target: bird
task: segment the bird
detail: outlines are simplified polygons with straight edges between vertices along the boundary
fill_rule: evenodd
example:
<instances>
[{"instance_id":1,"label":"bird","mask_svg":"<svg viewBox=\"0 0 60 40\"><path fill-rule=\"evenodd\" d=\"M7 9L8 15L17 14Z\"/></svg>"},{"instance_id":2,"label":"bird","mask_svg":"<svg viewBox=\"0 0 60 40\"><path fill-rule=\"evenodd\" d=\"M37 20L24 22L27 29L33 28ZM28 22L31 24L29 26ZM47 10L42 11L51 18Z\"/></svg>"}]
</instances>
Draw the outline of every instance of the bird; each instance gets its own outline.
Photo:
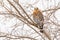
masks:
<instances>
[{"instance_id":1,"label":"bird","mask_svg":"<svg viewBox=\"0 0 60 40\"><path fill-rule=\"evenodd\" d=\"M44 18L41 10L40 10L36 7L35 9L34 7L33 14L33 18L34 22L38 25L37 29L38 28L41 30L39 31L43 33L43 27L44 23L42 22L44 22Z\"/></svg>"}]
</instances>

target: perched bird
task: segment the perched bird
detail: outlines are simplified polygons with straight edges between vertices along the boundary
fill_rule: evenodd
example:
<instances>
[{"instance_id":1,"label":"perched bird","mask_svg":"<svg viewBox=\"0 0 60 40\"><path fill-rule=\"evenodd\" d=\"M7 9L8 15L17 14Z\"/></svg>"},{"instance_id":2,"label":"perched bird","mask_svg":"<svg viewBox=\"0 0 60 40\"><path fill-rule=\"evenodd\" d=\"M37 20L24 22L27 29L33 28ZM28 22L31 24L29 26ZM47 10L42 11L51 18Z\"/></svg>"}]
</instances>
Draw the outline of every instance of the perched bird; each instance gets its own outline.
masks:
<instances>
[{"instance_id":1,"label":"perched bird","mask_svg":"<svg viewBox=\"0 0 60 40\"><path fill-rule=\"evenodd\" d=\"M44 20L43 15L41 11L42 10L37 9L39 8L34 8L33 13L33 18L34 22L36 22L38 26L38 27L40 30L40 32L43 32L43 24Z\"/></svg>"}]
</instances>

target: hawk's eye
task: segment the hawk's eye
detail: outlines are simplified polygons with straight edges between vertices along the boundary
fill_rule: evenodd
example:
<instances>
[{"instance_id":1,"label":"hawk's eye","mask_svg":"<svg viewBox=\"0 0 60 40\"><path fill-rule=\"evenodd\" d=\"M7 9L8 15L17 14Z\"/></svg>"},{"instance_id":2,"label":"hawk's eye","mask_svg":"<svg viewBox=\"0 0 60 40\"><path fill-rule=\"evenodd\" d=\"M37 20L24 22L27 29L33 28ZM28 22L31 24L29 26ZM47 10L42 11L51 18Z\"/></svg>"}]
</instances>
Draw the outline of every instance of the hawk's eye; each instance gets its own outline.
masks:
<instances>
[{"instance_id":1,"label":"hawk's eye","mask_svg":"<svg viewBox=\"0 0 60 40\"><path fill-rule=\"evenodd\" d=\"M38 8L33 8L36 10L38 10Z\"/></svg>"}]
</instances>

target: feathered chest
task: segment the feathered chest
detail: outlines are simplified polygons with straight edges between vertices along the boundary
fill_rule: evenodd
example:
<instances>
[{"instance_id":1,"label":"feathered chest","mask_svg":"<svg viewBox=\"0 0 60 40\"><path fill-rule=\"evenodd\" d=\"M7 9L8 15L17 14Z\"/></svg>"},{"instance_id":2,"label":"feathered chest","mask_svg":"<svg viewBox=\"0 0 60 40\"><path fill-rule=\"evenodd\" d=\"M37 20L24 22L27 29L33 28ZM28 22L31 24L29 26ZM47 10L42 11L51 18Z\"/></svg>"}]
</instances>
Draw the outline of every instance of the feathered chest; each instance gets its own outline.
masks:
<instances>
[{"instance_id":1,"label":"feathered chest","mask_svg":"<svg viewBox=\"0 0 60 40\"><path fill-rule=\"evenodd\" d=\"M35 10L33 13L33 18L41 20L43 20L43 16L42 12L38 11Z\"/></svg>"},{"instance_id":2,"label":"feathered chest","mask_svg":"<svg viewBox=\"0 0 60 40\"><path fill-rule=\"evenodd\" d=\"M36 16L34 17L38 16L42 16L42 12L38 11L34 11L33 14L33 16Z\"/></svg>"}]
</instances>

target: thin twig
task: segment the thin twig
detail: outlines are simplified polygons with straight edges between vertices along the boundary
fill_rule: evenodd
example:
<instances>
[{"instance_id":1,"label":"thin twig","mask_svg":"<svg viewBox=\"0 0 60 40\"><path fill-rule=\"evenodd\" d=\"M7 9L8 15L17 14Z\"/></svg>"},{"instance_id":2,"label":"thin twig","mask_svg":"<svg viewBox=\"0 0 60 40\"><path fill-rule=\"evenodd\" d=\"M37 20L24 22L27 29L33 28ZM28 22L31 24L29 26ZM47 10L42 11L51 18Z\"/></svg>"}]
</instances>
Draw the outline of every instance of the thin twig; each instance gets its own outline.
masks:
<instances>
[{"instance_id":1,"label":"thin twig","mask_svg":"<svg viewBox=\"0 0 60 40\"><path fill-rule=\"evenodd\" d=\"M45 30L43 30L43 34L50 40L51 40L51 37L49 36L49 32L48 34Z\"/></svg>"},{"instance_id":2,"label":"thin twig","mask_svg":"<svg viewBox=\"0 0 60 40\"><path fill-rule=\"evenodd\" d=\"M27 25L31 28L38 34L40 35L38 36L40 36L45 40L43 36L32 27L28 24Z\"/></svg>"},{"instance_id":3,"label":"thin twig","mask_svg":"<svg viewBox=\"0 0 60 40\"><path fill-rule=\"evenodd\" d=\"M17 39L26 38L35 40L38 40L31 37L21 36L17 36L10 34L6 33L0 32L1 33L0 36L1 37L5 37L11 39ZM3 35L1 35L2 33ZM5 34L6 35L4 35L4 34Z\"/></svg>"},{"instance_id":4,"label":"thin twig","mask_svg":"<svg viewBox=\"0 0 60 40\"><path fill-rule=\"evenodd\" d=\"M56 8L57 7L50 9L42 11L43 12L51 11L60 9L60 7Z\"/></svg>"},{"instance_id":5,"label":"thin twig","mask_svg":"<svg viewBox=\"0 0 60 40\"><path fill-rule=\"evenodd\" d=\"M17 18L21 21L25 23L26 24L30 24L25 22L27 21L24 21L22 20L23 18L15 14L12 14L12 12L4 6L5 10L6 9L8 13L0 13L0 15L11 15Z\"/></svg>"},{"instance_id":6,"label":"thin twig","mask_svg":"<svg viewBox=\"0 0 60 40\"><path fill-rule=\"evenodd\" d=\"M20 4L15 1L14 1L20 8L21 6L21 8L28 18L34 23L34 22L29 16Z\"/></svg>"},{"instance_id":7,"label":"thin twig","mask_svg":"<svg viewBox=\"0 0 60 40\"><path fill-rule=\"evenodd\" d=\"M30 24L32 23L30 22L22 15L21 14L17 8L8 0L7 0L15 9L24 20L25 20Z\"/></svg>"}]
</instances>

